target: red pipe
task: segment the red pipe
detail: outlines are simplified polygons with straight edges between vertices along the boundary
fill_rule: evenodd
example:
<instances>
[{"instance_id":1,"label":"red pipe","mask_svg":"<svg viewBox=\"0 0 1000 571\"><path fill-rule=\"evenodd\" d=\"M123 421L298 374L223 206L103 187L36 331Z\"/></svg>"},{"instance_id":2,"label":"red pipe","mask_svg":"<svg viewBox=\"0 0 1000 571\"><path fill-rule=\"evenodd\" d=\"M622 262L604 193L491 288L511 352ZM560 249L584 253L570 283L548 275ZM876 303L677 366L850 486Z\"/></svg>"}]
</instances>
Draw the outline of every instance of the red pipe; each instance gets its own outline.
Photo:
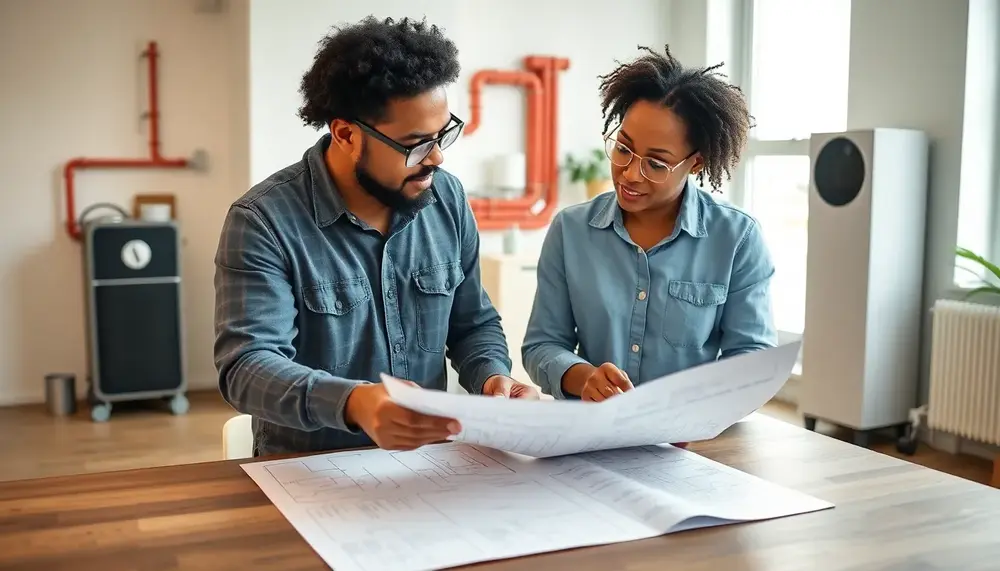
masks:
<instances>
[{"instance_id":1,"label":"red pipe","mask_svg":"<svg viewBox=\"0 0 1000 571\"><path fill-rule=\"evenodd\" d=\"M149 109L147 115L150 121L149 136L149 158L75 158L66 163L64 167L66 214L66 229L71 238L79 241L82 237L82 230L76 219L74 179L75 171L85 169L155 168L184 168L190 165L189 159L177 158L165 158L160 155L158 84L157 79L157 60L159 55L156 42L149 42L147 50L142 54L148 58Z\"/></svg>"},{"instance_id":2,"label":"red pipe","mask_svg":"<svg viewBox=\"0 0 1000 571\"><path fill-rule=\"evenodd\" d=\"M551 93L551 85L553 77L549 63L550 58L528 56L524 62L533 75L540 78L543 86L542 99L543 104L539 122L533 126L529 123L527 128L534 128L542 143L538 149L541 174L545 186L544 190L546 206L551 202L552 193L554 189L551 175L552 167L550 160L552 156L551 142L552 126L556 116ZM482 231L510 229L514 226L527 230L544 227L550 221L533 216L532 210L543 197L539 196L530 196L527 191L524 196L513 199L492 200L488 203L491 208L478 212L473 202L473 212L482 216L477 216L478 229Z\"/></svg>"},{"instance_id":3,"label":"red pipe","mask_svg":"<svg viewBox=\"0 0 1000 571\"><path fill-rule=\"evenodd\" d=\"M545 176L548 138L546 128L549 123L549 105L547 97L548 87L543 76L541 80L535 70L525 71L501 71L487 70L484 77L491 79L490 83L501 83L511 85L526 85L530 86L526 126L526 134L528 142L526 150L526 163L533 166L527 167L525 193L520 197L512 199L492 199L474 198L469 200L471 208L478 219L493 219L493 212L512 210L523 216L542 198L547 180ZM473 129L465 134L473 134L479 126L481 114L481 91L484 81L478 81L475 75L470 86L470 98ZM537 170L531 168L536 164L540 165ZM537 145L531 143L537 141Z\"/></svg>"},{"instance_id":4,"label":"red pipe","mask_svg":"<svg viewBox=\"0 0 1000 571\"><path fill-rule=\"evenodd\" d=\"M510 202L518 201L524 205L534 204L542 197L545 179L542 174L544 172L545 142L543 132L539 129L545 125L545 105L543 83L536 74L526 71L514 71L482 70L473 75L470 88L470 119L463 133L468 135L476 132L481 125L481 93L485 85L496 84L524 86L528 93L527 103L525 196L516 200L494 199L470 199L470 204L474 212L489 212L498 207L503 208Z\"/></svg>"},{"instance_id":5,"label":"red pipe","mask_svg":"<svg viewBox=\"0 0 1000 571\"><path fill-rule=\"evenodd\" d=\"M538 213L531 212L541 198L526 191L525 196L510 200L471 200L479 229L484 231L509 229L514 226L526 230L541 229L549 224L557 206L559 177L558 162L558 99L557 76L559 71L569 69L568 59L537 56L529 56L525 61L525 66L540 76L543 89L544 112L537 126L538 133L543 142L540 150L541 174L545 185L544 208ZM474 94L473 101L478 101Z\"/></svg>"},{"instance_id":6,"label":"red pipe","mask_svg":"<svg viewBox=\"0 0 1000 571\"><path fill-rule=\"evenodd\" d=\"M150 135L149 139L150 153L150 157L155 160L160 158L159 124L158 75L158 70L157 61L159 53L155 42L150 42L146 54L148 61L149 103L148 115L150 122Z\"/></svg>"}]
</instances>

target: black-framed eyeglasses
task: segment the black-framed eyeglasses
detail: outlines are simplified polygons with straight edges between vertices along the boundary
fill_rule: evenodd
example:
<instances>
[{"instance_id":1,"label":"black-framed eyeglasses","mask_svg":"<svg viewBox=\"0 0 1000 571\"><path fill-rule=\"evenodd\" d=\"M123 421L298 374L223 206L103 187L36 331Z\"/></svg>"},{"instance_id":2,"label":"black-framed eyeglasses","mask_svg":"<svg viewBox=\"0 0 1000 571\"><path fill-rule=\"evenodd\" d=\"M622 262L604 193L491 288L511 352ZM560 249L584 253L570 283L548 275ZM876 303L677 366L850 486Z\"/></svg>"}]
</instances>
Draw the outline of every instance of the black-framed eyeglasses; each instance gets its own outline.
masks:
<instances>
[{"instance_id":1,"label":"black-framed eyeglasses","mask_svg":"<svg viewBox=\"0 0 1000 571\"><path fill-rule=\"evenodd\" d=\"M606 154L613 164L619 167L626 167L630 164L634 157L638 157L640 161L640 174L653 183L664 183L670 175L685 162L697 153L697 150L693 151L686 157L673 165L659 159L639 156L626 145L609 134L605 138L605 146Z\"/></svg>"},{"instance_id":2,"label":"black-framed eyeglasses","mask_svg":"<svg viewBox=\"0 0 1000 571\"><path fill-rule=\"evenodd\" d=\"M406 167L413 167L423 162L432 151L436 145L443 151L453 144L458 138L464 127L464 122L455 115L451 113L451 124L447 127L436 137L424 140L412 145L403 145L382 133L372 126L360 120L355 121L362 129L390 147L404 155Z\"/></svg>"}]
</instances>

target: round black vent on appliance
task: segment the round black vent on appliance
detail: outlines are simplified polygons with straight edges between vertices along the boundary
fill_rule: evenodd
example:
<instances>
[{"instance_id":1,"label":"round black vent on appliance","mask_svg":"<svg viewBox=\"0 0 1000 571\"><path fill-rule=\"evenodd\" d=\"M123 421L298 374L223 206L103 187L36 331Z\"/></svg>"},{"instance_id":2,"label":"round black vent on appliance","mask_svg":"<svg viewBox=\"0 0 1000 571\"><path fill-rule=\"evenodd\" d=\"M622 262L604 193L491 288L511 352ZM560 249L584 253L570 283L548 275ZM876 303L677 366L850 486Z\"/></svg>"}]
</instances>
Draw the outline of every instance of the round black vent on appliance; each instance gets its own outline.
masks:
<instances>
[{"instance_id":1,"label":"round black vent on appliance","mask_svg":"<svg viewBox=\"0 0 1000 571\"><path fill-rule=\"evenodd\" d=\"M859 194L866 175L866 169L862 153L855 143L845 137L837 137L828 142L821 150L816 159L813 171L816 188L820 197L827 203L833 206L843 206L850 203Z\"/></svg>"}]
</instances>

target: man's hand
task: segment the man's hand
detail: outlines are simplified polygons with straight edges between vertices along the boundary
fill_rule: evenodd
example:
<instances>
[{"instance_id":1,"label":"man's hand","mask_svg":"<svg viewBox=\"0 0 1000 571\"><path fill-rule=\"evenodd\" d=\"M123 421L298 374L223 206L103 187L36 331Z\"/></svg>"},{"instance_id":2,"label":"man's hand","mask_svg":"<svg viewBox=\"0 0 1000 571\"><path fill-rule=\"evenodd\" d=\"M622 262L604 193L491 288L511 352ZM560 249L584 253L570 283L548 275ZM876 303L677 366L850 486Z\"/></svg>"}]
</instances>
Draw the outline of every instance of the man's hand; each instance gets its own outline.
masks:
<instances>
[{"instance_id":1,"label":"man's hand","mask_svg":"<svg viewBox=\"0 0 1000 571\"><path fill-rule=\"evenodd\" d=\"M345 409L345 419L348 425L359 426L381 448L389 450L411 450L424 445L442 441L460 432L461 428L457 420L426 415L401 407L393 402L382 383L360 385L354 388L347 401Z\"/></svg>"},{"instance_id":2,"label":"man's hand","mask_svg":"<svg viewBox=\"0 0 1000 571\"><path fill-rule=\"evenodd\" d=\"M616 395L634 388L627 374L612 363L604 363L595 369L587 378L580 393L581 399L585 401L599 402Z\"/></svg>"},{"instance_id":3,"label":"man's hand","mask_svg":"<svg viewBox=\"0 0 1000 571\"><path fill-rule=\"evenodd\" d=\"M538 390L533 386L518 382L506 376L500 375L495 375L488 378L484 384L482 394L486 396L490 396L531 400L540 400L540 394Z\"/></svg>"}]
</instances>

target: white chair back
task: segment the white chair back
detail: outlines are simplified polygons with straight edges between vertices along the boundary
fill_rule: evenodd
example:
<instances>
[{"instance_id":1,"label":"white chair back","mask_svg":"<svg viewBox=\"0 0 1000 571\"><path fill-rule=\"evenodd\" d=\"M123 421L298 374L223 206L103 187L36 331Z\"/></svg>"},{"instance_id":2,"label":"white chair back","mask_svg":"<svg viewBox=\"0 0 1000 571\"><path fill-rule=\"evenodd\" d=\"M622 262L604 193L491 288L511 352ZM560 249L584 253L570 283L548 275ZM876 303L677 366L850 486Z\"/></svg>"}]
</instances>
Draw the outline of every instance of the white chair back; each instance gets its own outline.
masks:
<instances>
[{"instance_id":1,"label":"white chair back","mask_svg":"<svg viewBox=\"0 0 1000 571\"><path fill-rule=\"evenodd\" d=\"M253 445L252 416L245 414L241 414L227 420L223 428L222 441L223 455L226 460L250 458L253 456Z\"/></svg>"}]
</instances>

